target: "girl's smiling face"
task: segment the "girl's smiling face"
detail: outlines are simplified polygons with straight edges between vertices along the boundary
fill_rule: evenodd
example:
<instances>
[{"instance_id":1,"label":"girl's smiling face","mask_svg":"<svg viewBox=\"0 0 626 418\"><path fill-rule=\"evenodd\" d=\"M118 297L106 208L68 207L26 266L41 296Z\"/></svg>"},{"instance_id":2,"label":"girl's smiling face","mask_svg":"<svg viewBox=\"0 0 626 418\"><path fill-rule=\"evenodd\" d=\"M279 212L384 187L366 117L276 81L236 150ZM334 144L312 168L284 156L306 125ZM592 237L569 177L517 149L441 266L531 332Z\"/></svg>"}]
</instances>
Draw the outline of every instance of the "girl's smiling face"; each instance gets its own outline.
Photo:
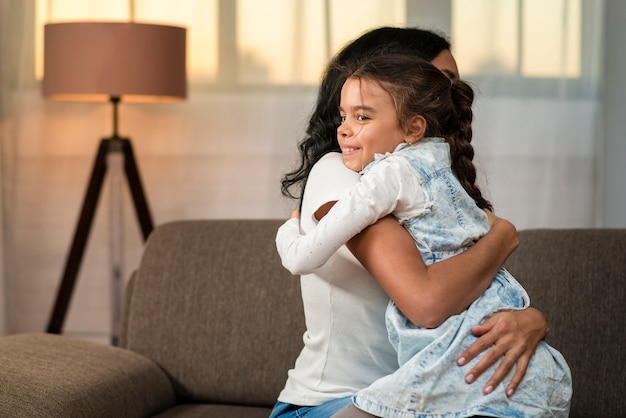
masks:
<instances>
[{"instance_id":1,"label":"girl's smiling face","mask_svg":"<svg viewBox=\"0 0 626 418\"><path fill-rule=\"evenodd\" d=\"M368 164L374 160L374 155L393 151L401 142L411 142L407 133L400 125L395 107L390 96L378 83L368 79L350 78L345 81L341 91L340 111L342 123L337 130L338 141L342 152L344 164L351 170L360 171Z\"/></svg>"}]
</instances>

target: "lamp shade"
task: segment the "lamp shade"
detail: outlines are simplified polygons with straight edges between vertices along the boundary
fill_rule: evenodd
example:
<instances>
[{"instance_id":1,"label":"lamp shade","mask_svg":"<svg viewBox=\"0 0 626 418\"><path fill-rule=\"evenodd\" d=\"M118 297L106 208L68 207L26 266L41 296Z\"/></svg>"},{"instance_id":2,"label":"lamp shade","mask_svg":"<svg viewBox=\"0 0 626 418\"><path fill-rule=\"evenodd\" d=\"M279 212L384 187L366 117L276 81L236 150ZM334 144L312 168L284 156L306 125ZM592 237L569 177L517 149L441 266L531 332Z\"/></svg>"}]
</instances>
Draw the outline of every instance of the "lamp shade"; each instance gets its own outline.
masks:
<instances>
[{"instance_id":1,"label":"lamp shade","mask_svg":"<svg viewBox=\"0 0 626 418\"><path fill-rule=\"evenodd\" d=\"M106 101L115 96L124 101L161 101L182 100L186 98L186 28L151 24L98 22L47 23L44 29L44 63L43 94L45 98L53 100Z\"/></svg>"}]
</instances>

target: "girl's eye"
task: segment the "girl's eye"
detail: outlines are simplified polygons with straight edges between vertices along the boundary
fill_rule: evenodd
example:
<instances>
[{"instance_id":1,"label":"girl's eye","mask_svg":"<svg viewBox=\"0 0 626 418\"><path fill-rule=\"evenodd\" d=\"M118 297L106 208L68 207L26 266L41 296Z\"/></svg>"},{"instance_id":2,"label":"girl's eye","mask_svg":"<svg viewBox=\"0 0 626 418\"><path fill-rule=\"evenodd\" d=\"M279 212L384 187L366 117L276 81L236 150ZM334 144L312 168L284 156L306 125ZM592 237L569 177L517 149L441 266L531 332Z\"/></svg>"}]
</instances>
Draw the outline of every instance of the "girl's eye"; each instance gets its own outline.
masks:
<instances>
[{"instance_id":1,"label":"girl's eye","mask_svg":"<svg viewBox=\"0 0 626 418\"><path fill-rule=\"evenodd\" d=\"M357 120L360 121L364 121L368 119L369 118L365 115L361 114L357 116Z\"/></svg>"},{"instance_id":2,"label":"girl's eye","mask_svg":"<svg viewBox=\"0 0 626 418\"><path fill-rule=\"evenodd\" d=\"M344 115L340 115L340 119L341 123L345 122L346 118L346 116Z\"/></svg>"}]
</instances>

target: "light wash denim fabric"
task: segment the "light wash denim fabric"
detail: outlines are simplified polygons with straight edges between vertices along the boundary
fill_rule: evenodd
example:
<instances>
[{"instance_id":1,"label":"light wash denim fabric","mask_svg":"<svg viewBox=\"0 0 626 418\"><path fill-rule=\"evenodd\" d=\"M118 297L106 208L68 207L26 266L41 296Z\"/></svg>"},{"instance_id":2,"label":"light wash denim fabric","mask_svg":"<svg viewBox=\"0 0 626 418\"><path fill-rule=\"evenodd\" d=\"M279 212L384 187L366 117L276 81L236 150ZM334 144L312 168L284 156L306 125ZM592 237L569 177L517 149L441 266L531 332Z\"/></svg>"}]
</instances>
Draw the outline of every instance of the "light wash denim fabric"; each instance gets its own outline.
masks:
<instances>
[{"instance_id":1,"label":"light wash denim fabric","mask_svg":"<svg viewBox=\"0 0 626 418\"><path fill-rule=\"evenodd\" d=\"M302 417L313 418L329 418L350 403L350 397L344 397L342 398L334 399L317 406L298 406L280 402L276 403L269 418L298 418Z\"/></svg>"},{"instance_id":2,"label":"light wash denim fabric","mask_svg":"<svg viewBox=\"0 0 626 418\"><path fill-rule=\"evenodd\" d=\"M484 293L465 311L450 318L436 329L416 328L391 301L386 312L386 322L390 340L397 351L400 368L391 375L381 378L355 395L352 400L356 406L374 415L391 418L436 417L468 417L478 415L500 417L568 417L572 391L571 375L567 363L559 352L544 342L540 343L528 367L526 375L515 393L510 398L505 395L506 387L512 376L512 372L490 395L484 395L481 391L497 365L493 366L472 384L465 383L464 376L479 359L475 359L463 367L456 366L456 358L477 339L471 334L471 327L481 323L493 313L502 310L523 309L531 303L523 287L502 267ZM463 251L488 231L488 219L462 187L451 171L448 145L440 138L426 138L416 144L403 147L392 154L408 159L417 172L426 194L426 205L420 216L408 219L399 219L412 235L427 266ZM374 164L390 155L375 160Z\"/></svg>"}]
</instances>

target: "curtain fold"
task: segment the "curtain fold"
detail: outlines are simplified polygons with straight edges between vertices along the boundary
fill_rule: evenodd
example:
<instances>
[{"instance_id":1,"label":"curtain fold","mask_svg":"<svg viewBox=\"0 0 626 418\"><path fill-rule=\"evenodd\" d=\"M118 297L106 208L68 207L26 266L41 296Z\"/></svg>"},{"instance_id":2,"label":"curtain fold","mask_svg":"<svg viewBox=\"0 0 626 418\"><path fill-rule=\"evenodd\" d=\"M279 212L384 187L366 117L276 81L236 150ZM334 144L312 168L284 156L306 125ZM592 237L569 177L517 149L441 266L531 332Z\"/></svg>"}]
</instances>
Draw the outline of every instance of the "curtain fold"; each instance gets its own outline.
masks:
<instances>
[{"instance_id":1,"label":"curtain fold","mask_svg":"<svg viewBox=\"0 0 626 418\"><path fill-rule=\"evenodd\" d=\"M498 214L512 221L519 228L558 227L587 227L596 225L598 178L596 174L598 167L597 143L602 141L598 127L601 104L601 61L603 1L564 0L547 3L537 0L506 0L497 2L497 6L488 0L455 0L453 4L453 45L462 76L473 82L477 94L475 104L474 142L477 154L476 160L482 174L481 181Z\"/></svg>"},{"instance_id":2,"label":"curtain fold","mask_svg":"<svg viewBox=\"0 0 626 418\"><path fill-rule=\"evenodd\" d=\"M10 323L15 315L9 304L12 282L8 279L17 276L15 261L15 238L19 231L14 221L16 208L17 182L17 154L16 150L19 132L15 119L18 113L16 104L21 94L37 88L33 74L34 0L0 0L0 267L0 336L10 330Z\"/></svg>"}]
</instances>

